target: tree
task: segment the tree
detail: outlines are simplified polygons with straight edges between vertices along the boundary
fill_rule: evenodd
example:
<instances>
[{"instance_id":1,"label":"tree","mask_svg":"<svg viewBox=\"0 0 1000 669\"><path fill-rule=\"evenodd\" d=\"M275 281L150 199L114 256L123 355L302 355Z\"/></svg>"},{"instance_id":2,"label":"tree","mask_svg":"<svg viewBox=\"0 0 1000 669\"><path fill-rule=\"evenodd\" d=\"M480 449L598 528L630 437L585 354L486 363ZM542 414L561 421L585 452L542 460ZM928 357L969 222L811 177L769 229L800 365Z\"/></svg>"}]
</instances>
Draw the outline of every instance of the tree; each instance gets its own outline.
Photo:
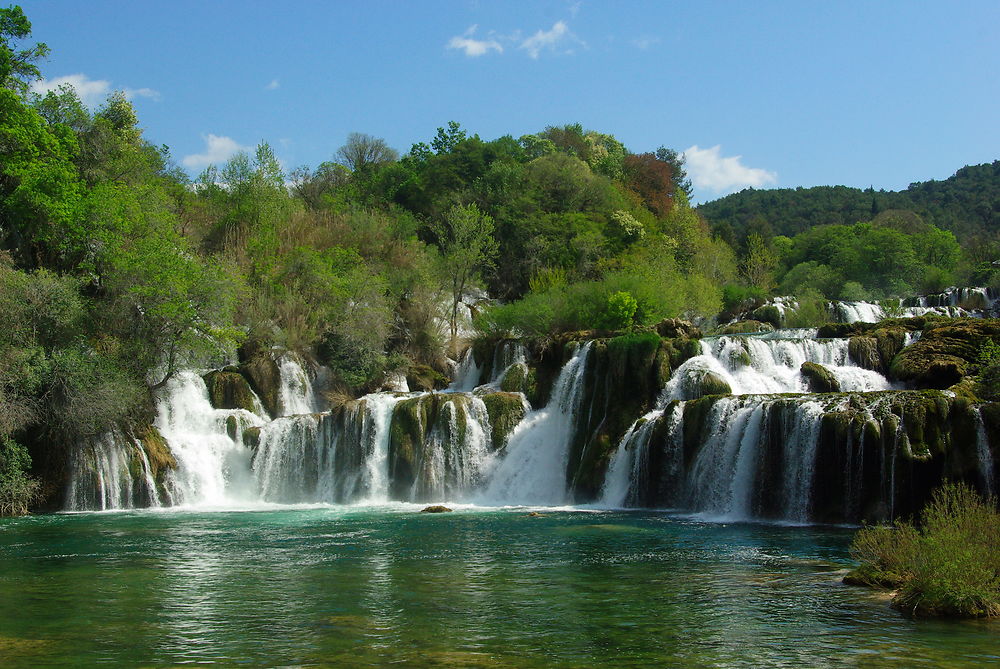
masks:
<instances>
[{"instance_id":1,"label":"tree","mask_svg":"<svg viewBox=\"0 0 1000 669\"><path fill-rule=\"evenodd\" d=\"M751 233L747 239L747 254L743 263L743 273L749 285L769 293L774 283L774 271L777 265L777 259L775 255L767 245L763 237L757 233Z\"/></svg>"},{"instance_id":2,"label":"tree","mask_svg":"<svg viewBox=\"0 0 1000 669\"><path fill-rule=\"evenodd\" d=\"M22 96L28 92L30 82L40 78L40 70L32 63L48 56L49 48L43 43L38 43L29 48L18 51L13 50L11 40L23 40L31 34L31 25L20 6L15 6L0 9L0 87L7 88Z\"/></svg>"},{"instance_id":3,"label":"tree","mask_svg":"<svg viewBox=\"0 0 1000 669\"><path fill-rule=\"evenodd\" d=\"M337 162L347 167L353 172L360 172L370 167L392 162L398 160L398 153L387 144L383 139L362 133L353 132L348 135L347 142L336 151Z\"/></svg>"},{"instance_id":4,"label":"tree","mask_svg":"<svg viewBox=\"0 0 1000 669\"><path fill-rule=\"evenodd\" d=\"M434 222L431 227L438 240L441 256L441 266L448 285L451 301L450 320L451 344L454 348L457 337L458 308L469 284L476 272L493 266L498 247L492 235L494 228L493 219L479 210L476 205L455 205L448 213L445 219Z\"/></svg>"},{"instance_id":5,"label":"tree","mask_svg":"<svg viewBox=\"0 0 1000 669\"><path fill-rule=\"evenodd\" d=\"M693 189L691 181L688 177L684 165L685 159L683 154L678 154L675 150L660 146L655 153L655 157L659 160L669 165L675 189L681 189L689 200L692 197Z\"/></svg>"}]
</instances>

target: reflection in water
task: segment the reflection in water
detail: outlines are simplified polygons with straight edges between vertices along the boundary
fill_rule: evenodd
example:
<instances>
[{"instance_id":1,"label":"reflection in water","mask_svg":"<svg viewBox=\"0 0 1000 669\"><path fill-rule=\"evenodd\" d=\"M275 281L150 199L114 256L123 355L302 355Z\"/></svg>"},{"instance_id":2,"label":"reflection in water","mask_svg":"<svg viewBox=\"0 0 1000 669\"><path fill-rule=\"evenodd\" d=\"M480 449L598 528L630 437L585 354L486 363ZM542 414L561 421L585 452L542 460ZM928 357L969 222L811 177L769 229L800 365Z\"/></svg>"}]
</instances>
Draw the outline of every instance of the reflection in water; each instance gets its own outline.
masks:
<instances>
[{"instance_id":1,"label":"reflection in water","mask_svg":"<svg viewBox=\"0 0 1000 669\"><path fill-rule=\"evenodd\" d=\"M431 516L407 507L336 508L204 514L153 512L34 517L0 522L0 651L5 666L162 665L202 662L253 665L529 667L764 665L848 666L878 662L980 665L996 661L996 623L912 622L869 591L841 585L850 529L707 524L661 514L594 512L465 511Z\"/></svg>"}]
</instances>

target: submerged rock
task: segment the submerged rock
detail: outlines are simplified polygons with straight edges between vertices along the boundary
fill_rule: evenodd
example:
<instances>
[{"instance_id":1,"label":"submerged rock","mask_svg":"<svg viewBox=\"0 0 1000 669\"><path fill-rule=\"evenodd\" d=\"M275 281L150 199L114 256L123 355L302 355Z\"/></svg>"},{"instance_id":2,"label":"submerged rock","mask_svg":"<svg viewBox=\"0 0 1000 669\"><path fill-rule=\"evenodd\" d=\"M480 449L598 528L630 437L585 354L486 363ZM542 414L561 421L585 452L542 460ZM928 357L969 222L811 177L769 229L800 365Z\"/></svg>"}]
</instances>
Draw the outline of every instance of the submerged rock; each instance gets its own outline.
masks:
<instances>
[{"instance_id":1,"label":"submerged rock","mask_svg":"<svg viewBox=\"0 0 1000 669\"><path fill-rule=\"evenodd\" d=\"M421 510L421 513L439 513L452 512L454 509L441 505L432 505L426 507Z\"/></svg>"}]
</instances>

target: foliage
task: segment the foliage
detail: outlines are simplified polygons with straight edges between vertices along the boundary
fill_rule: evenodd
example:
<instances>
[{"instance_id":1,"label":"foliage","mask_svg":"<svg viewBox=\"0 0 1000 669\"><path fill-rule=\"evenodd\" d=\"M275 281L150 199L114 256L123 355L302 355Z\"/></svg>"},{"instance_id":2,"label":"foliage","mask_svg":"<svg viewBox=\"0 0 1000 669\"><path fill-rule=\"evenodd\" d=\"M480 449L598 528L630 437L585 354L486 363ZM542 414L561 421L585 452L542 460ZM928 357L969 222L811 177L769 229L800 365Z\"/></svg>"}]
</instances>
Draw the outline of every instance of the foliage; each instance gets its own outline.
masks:
<instances>
[{"instance_id":1,"label":"foliage","mask_svg":"<svg viewBox=\"0 0 1000 669\"><path fill-rule=\"evenodd\" d=\"M27 474L31 464L31 458L26 448L5 435L0 435L0 517L22 515L27 513L29 505L37 498L40 485L38 481Z\"/></svg>"},{"instance_id":2,"label":"foliage","mask_svg":"<svg viewBox=\"0 0 1000 669\"><path fill-rule=\"evenodd\" d=\"M892 527L866 527L859 531L852 544L852 554L862 565L852 574L855 581L898 588L893 604L911 615L984 616L1000 615L1000 514L993 499L984 499L964 483L946 483L934 492L931 500L922 513L919 528L903 521Z\"/></svg>"},{"instance_id":3,"label":"foliage","mask_svg":"<svg viewBox=\"0 0 1000 669\"><path fill-rule=\"evenodd\" d=\"M992 339L985 339L982 343L979 350L979 361L980 365L979 378L980 396L989 399L1000 399L1000 344Z\"/></svg>"}]
</instances>

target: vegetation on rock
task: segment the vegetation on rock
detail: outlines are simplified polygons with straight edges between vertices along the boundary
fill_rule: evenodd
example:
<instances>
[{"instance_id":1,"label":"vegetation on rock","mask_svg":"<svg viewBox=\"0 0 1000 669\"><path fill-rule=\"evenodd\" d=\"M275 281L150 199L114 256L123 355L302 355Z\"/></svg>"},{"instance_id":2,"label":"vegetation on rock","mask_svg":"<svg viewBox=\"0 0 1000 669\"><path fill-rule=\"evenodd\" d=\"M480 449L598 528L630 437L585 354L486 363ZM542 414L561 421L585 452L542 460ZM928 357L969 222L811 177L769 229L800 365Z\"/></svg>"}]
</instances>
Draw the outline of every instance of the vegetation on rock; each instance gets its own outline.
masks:
<instances>
[{"instance_id":1,"label":"vegetation on rock","mask_svg":"<svg viewBox=\"0 0 1000 669\"><path fill-rule=\"evenodd\" d=\"M965 484L947 483L937 490L921 515L918 526L903 521L891 526L868 526L859 531L852 544L852 556L862 564L845 578L845 582L894 588L893 605L910 615L972 617L1000 615L1000 514L993 499L985 500Z\"/></svg>"}]
</instances>

